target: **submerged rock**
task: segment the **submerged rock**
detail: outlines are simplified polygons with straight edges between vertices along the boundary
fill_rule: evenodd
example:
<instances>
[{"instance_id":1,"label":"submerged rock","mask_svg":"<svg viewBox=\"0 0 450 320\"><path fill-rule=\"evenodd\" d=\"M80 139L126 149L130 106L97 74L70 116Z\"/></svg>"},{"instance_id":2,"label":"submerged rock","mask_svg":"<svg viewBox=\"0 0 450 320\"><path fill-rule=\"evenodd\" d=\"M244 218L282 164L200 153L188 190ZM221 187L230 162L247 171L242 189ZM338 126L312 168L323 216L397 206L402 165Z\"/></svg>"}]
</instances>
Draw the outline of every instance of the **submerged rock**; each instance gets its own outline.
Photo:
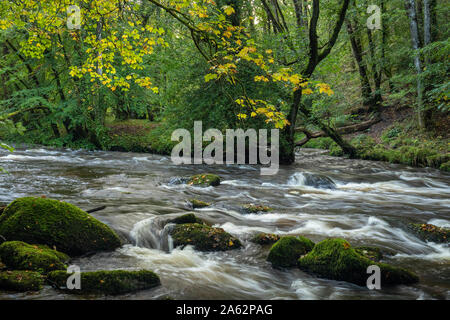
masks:
<instances>
[{"instance_id":1,"label":"submerged rock","mask_svg":"<svg viewBox=\"0 0 450 320\"><path fill-rule=\"evenodd\" d=\"M193 214L191 212L190 214L186 214L176 218L169 221L169 223L177 224L194 224L192 223L204 224L204 222Z\"/></svg>"},{"instance_id":2,"label":"submerged rock","mask_svg":"<svg viewBox=\"0 0 450 320\"><path fill-rule=\"evenodd\" d=\"M258 234L252 238L252 242L262 245L273 244L280 240L281 237L279 235L273 234L262 233Z\"/></svg>"},{"instance_id":3,"label":"submerged rock","mask_svg":"<svg viewBox=\"0 0 450 320\"><path fill-rule=\"evenodd\" d=\"M232 236L220 228L215 228L196 223L178 225L169 233L173 239L174 247L190 245L194 246L195 249L201 251L223 251L241 248L241 242L236 238Z\"/></svg>"},{"instance_id":4,"label":"submerged rock","mask_svg":"<svg viewBox=\"0 0 450 320\"><path fill-rule=\"evenodd\" d=\"M9 242L15 240L30 243L37 243L47 245L70 255L80 255L92 252L100 251L113 250L122 244L116 233L107 226L72 204L43 198L26 197L15 200L8 206L0 217L0 234L4 236Z\"/></svg>"},{"instance_id":5,"label":"submerged rock","mask_svg":"<svg viewBox=\"0 0 450 320\"><path fill-rule=\"evenodd\" d=\"M442 228L434 225L428 224L410 224L409 229L413 231L418 237L424 241L427 241L437 243L449 243L450 235L450 228Z\"/></svg>"},{"instance_id":6,"label":"submerged rock","mask_svg":"<svg viewBox=\"0 0 450 320\"><path fill-rule=\"evenodd\" d=\"M205 208L211 206L211 204L206 202L201 201L196 199L189 199L189 201L194 209L198 209Z\"/></svg>"},{"instance_id":7,"label":"submerged rock","mask_svg":"<svg viewBox=\"0 0 450 320\"><path fill-rule=\"evenodd\" d=\"M243 206L242 207L242 211L247 214L268 213L266 212L269 212L273 210L273 209L267 206L257 205L251 204L247 204Z\"/></svg>"},{"instance_id":8,"label":"submerged rock","mask_svg":"<svg viewBox=\"0 0 450 320\"><path fill-rule=\"evenodd\" d=\"M336 185L333 180L328 177L321 175L314 174L308 173L304 173L305 183L305 185L321 189L336 189Z\"/></svg>"},{"instance_id":9,"label":"submerged rock","mask_svg":"<svg viewBox=\"0 0 450 320\"><path fill-rule=\"evenodd\" d=\"M369 266L376 265L380 267L381 271L381 285L413 284L419 281L417 275L405 269L382 263L377 263L358 253L346 240L340 239L327 239L317 244L312 251L298 260L298 265L300 269L306 272L312 273L324 278L341 281L347 281L362 286L366 286L368 277L367 270Z\"/></svg>"},{"instance_id":10,"label":"submerged rock","mask_svg":"<svg viewBox=\"0 0 450 320\"><path fill-rule=\"evenodd\" d=\"M306 254L312 250L315 244L310 240L304 237L287 236L282 238L273 245L269 253L267 260L272 263L272 266L278 268L284 268L293 267L297 265L297 260L302 256Z\"/></svg>"},{"instance_id":11,"label":"submerged rock","mask_svg":"<svg viewBox=\"0 0 450 320\"><path fill-rule=\"evenodd\" d=\"M136 271L130 271L117 270L113 271L105 271L87 272L81 273L81 289L77 290L75 289L71 290L66 287L68 277L71 275L64 271L54 271L48 274L47 279L48 282L55 287L68 293L79 294L95 294L116 295L150 289L160 285L160 279L154 272L146 270Z\"/></svg>"},{"instance_id":12,"label":"submerged rock","mask_svg":"<svg viewBox=\"0 0 450 320\"><path fill-rule=\"evenodd\" d=\"M219 186L221 181L220 177L216 175L212 174L200 174L190 177L190 178L187 183L190 185L201 186Z\"/></svg>"},{"instance_id":13,"label":"submerged rock","mask_svg":"<svg viewBox=\"0 0 450 320\"><path fill-rule=\"evenodd\" d=\"M189 182L190 178L182 177L173 177L169 180L169 184L172 185L178 185L185 184Z\"/></svg>"},{"instance_id":14,"label":"submerged rock","mask_svg":"<svg viewBox=\"0 0 450 320\"><path fill-rule=\"evenodd\" d=\"M26 243L18 241L13 241L11 242L4 242L0 247L0 259L3 261L7 268L17 270L27 270L36 271L42 273L47 273L56 270L66 270L66 266L64 263L71 259L65 254L41 245L30 245Z\"/></svg>"},{"instance_id":15,"label":"submerged rock","mask_svg":"<svg viewBox=\"0 0 450 320\"><path fill-rule=\"evenodd\" d=\"M44 282L43 276L37 272L29 271L2 271L0 274L0 291L28 292L29 291L40 291Z\"/></svg>"}]
</instances>

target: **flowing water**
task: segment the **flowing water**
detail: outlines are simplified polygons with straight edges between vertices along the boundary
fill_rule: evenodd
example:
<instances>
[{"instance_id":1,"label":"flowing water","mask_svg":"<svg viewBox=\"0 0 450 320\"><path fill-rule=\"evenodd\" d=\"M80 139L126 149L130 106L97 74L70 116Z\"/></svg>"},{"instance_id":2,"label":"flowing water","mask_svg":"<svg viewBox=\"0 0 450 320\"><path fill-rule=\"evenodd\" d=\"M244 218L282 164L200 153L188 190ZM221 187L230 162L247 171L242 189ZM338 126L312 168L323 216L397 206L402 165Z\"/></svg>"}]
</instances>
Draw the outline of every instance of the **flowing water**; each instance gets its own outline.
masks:
<instances>
[{"instance_id":1,"label":"flowing water","mask_svg":"<svg viewBox=\"0 0 450 320\"><path fill-rule=\"evenodd\" d=\"M107 209L92 215L116 230L129 243L115 251L76 259L71 263L81 267L81 271L122 269L131 270L143 268L153 270L161 277L162 286L155 289L117 297L117 299L155 299L169 297L176 299L450 299L450 245L427 243L419 240L404 227L409 222L432 223L436 225L450 227L450 175L431 169L417 169L391 164L328 157L320 150L302 150L295 165L281 168L277 176L261 176L257 166L174 166L168 157L146 154L20 148L13 153L0 151L0 166L8 171L9 175L0 175L0 204L25 196L45 196L70 202L86 210L105 205ZM269 248L264 248L249 241L258 231L283 235L303 235L317 242L329 237L343 237L353 245L373 245L397 254L386 257L385 262L411 269L419 275L421 282L413 286L401 286L374 291L347 283L316 278L297 269L287 271L275 270L266 260ZM187 202L190 197L213 203L212 207L194 211L198 216L214 226L220 227L242 240L244 249L217 253L202 253L188 247L183 250L172 248L171 240L164 226L167 220L192 211ZM223 181L222 186L205 188L170 184L171 178L188 176L206 171L220 175ZM0 299L40 299L85 298L65 295L48 287L36 294L0 294ZM242 215L238 206L248 203L262 204L275 208L271 213L259 215ZM336 188L326 189L316 188L306 185L308 174L319 174L333 180Z\"/></svg>"}]
</instances>

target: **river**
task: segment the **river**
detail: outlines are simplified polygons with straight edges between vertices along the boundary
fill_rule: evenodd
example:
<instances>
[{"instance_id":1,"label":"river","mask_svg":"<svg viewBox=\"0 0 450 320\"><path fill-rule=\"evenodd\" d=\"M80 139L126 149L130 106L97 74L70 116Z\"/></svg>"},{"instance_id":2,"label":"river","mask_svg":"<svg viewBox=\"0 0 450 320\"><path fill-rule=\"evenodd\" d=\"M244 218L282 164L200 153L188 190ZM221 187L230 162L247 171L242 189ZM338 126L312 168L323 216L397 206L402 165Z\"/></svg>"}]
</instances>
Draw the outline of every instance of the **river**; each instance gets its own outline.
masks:
<instances>
[{"instance_id":1,"label":"river","mask_svg":"<svg viewBox=\"0 0 450 320\"><path fill-rule=\"evenodd\" d=\"M427 243L418 239L403 226L410 222L429 223L450 228L450 175L433 169L421 169L383 163L329 157L319 150L302 150L297 156L296 165L281 167L277 176L261 176L258 166L175 166L168 157L148 154L56 149L34 147L29 149L19 148L13 153L0 150L0 165L10 173L0 176L0 204L6 204L19 197L28 196L44 196L70 202L86 210L105 205L107 209L93 214L96 218L109 225L128 241L116 251L75 259L70 263L80 266L82 271L124 269L151 269L161 277L162 287L111 298L116 299L263 299L450 299L450 248L448 244ZM400 286L373 291L347 283L316 278L297 269L286 271L276 270L265 260L269 250L248 241L258 232L276 233L282 235L302 235L316 242L331 237L345 238L353 245L373 245L397 254L385 258L386 262L405 267L417 273L421 282L412 286ZM197 216L239 238L244 244L244 249L215 253L201 253L190 248L170 250L162 225L166 220L192 211L187 202L190 197L213 203L212 207L194 211ZM171 178L206 172L218 174L222 179L221 186L204 188L170 184ZM0 293L0 299L80 299L100 297L69 296L47 287L38 294L12 294ZM320 189L305 185L304 177L306 173L320 174L331 178L336 184L336 189ZM248 203L262 204L275 208L271 213L243 215L238 206Z\"/></svg>"}]
</instances>

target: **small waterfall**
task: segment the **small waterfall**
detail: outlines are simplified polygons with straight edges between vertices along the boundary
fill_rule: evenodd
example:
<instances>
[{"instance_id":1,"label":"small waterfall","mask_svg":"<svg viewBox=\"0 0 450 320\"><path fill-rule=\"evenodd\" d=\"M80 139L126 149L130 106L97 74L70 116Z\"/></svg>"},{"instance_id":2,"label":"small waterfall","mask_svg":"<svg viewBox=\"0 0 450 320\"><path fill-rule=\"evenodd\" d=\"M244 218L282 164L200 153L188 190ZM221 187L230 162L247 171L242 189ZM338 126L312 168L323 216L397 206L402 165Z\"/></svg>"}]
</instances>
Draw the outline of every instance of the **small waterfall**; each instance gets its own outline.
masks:
<instances>
[{"instance_id":1,"label":"small waterfall","mask_svg":"<svg viewBox=\"0 0 450 320\"><path fill-rule=\"evenodd\" d=\"M336 189L336 185L334 181L330 178L326 176L317 174L307 173L303 173L299 172L301 173L296 173L290 177L288 181L288 185L293 186L307 186L320 189L332 189L330 190Z\"/></svg>"},{"instance_id":2,"label":"small waterfall","mask_svg":"<svg viewBox=\"0 0 450 320\"><path fill-rule=\"evenodd\" d=\"M170 233L174 226L173 224L166 224L166 220L161 219L158 217L152 217L141 221L135 224L130 234L136 246L141 247L162 250L162 251L171 252L173 249L173 240L170 235Z\"/></svg>"}]
</instances>

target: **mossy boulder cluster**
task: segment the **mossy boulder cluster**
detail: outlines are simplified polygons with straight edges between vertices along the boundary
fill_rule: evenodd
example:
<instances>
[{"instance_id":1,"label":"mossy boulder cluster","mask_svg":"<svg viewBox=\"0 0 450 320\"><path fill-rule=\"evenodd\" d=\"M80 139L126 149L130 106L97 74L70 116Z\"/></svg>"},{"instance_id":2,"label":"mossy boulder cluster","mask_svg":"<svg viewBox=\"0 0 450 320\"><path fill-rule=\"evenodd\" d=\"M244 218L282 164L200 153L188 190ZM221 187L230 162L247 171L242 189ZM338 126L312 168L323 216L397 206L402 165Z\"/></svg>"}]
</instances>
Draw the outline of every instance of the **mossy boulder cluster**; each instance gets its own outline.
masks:
<instances>
[{"instance_id":1,"label":"mossy boulder cluster","mask_svg":"<svg viewBox=\"0 0 450 320\"><path fill-rule=\"evenodd\" d=\"M113 250L121 245L121 241L115 232L105 225L77 207L67 203L43 198L22 198L14 201L4 209L0 217L0 233L7 241L0 244L0 290L18 292L37 291L41 290L45 282L74 294L120 294L153 288L161 283L158 276L151 271L109 271L87 272L81 274L81 290L69 290L65 287L69 276L65 263L73 256L101 251ZM55 248L64 252L58 252Z\"/></svg>"},{"instance_id":2,"label":"mossy boulder cluster","mask_svg":"<svg viewBox=\"0 0 450 320\"><path fill-rule=\"evenodd\" d=\"M219 176L212 174L200 174L190 177L190 178L187 182L188 185L201 186L219 186L221 182L221 180Z\"/></svg>"},{"instance_id":3,"label":"mossy boulder cluster","mask_svg":"<svg viewBox=\"0 0 450 320\"><path fill-rule=\"evenodd\" d=\"M428 224L410 224L408 228L421 239L425 241L433 242L438 243L449 243L450 235L450 228L442 228L434 225Z\"/></svg>"},{"instance_id":4,"label":"mossy boulder cluster","mask_svg":"<svg viewBox=\"0 0 450 320\"><path fill-rule=\"evenodd\" d=\"M382 285L389 285L412 284L418 282L418 277L411 272L402 268L391 266L387 264L376 262L359 253L345 240L341 239L327 239L317 244L309 253L298 260L298 267L303 271L314 274L327 279L350 282L362 286L366 285L368 277L367 270L369 266L376 265L380 267L381 271L381 281Z\"/></svg>"},{"instance_id":5,"label":"mossy boulder cluster","mask_svg":"<svg viewBox=\"0 0 450 320\"><path fill-rule=\"evenodd\" d=\"M272 263L272 266L278 268L284 268L293 267L297 265L297 260L302 256L308 253L313 249L315 244L310 240L304 237L287 236L282 238L273 245L269 253L267 260Z\"/></svg>"},{"instance_id":6,"label":"mossy boulder cluster","mask_svg":"<svg viewBox=\"0 0 450 320\"><path fill-rule=\"evenodd\" d=\"M243 213L248 214L269 213L267 212L273 211L273 209L267 206L251 204L245 204L247 205L243 205L242 208Z\"/></svg>"},{"instance_id":7,"label":"mossy boulder cluster","mask_svg":"<svg viewBox=\"0 0 450 320\"><path fill-rule=\"evenodd\" d=\"M199 223L189 223L185 224L177 224L170 232L170 234L173 239L174 247L186 246L189 245L194 246L195 249L201 251L225 251L240 248L242 245L240 241L220 228L215 228Z\"/></svg>"},{"instance_id":8,"label":"mossy boulder cluster","mask_svg":"<svg viewBox=\"0 0 450 320\"><path fill-rule=\"evenodd\" d=\"M65 271L54 271L48 274L47 281L55 287L68 293L79 294L97 294L118 295L137 291L150 289L160 285L160 280L158 276L151 271L145 270L135 271L114 270L116 271L107 271L87 272L81 273L80 283L82 288L70 290L66 287L67 283L68 275Z\"/></svg>"},{"instance_id":9,"label":"mossy boulder cluster","mask_svg":"<svg viewBox=\"0 0 450 320\"><path fill-rule=\"evenodd\" d=\"M60 201L42 198L28 197L15 200L6 208L0 218L0 234L9 241L15 240L35 244L44 244L68 254L72 256L80 255L92 252L113 250L120 246L121 242L116 233L107 226L74 205Z\"/></svg>"},{"instance_id":10,"label":"mossy boulder cluster","mask_svg":"<svg viewBox=\"0 0 450 320\"><path fill-rule=\"evenodd\" d=\"M0 247L0 258L7 268L15 270L23 270L36 271L44 274L56 270L66 270L66 266L65 264L70 258L65 254L49 248L47 246L39 245L30 245L26 243L18 241L13 241L11 242L4 242Z\"/></svg>"}]
</instances>

